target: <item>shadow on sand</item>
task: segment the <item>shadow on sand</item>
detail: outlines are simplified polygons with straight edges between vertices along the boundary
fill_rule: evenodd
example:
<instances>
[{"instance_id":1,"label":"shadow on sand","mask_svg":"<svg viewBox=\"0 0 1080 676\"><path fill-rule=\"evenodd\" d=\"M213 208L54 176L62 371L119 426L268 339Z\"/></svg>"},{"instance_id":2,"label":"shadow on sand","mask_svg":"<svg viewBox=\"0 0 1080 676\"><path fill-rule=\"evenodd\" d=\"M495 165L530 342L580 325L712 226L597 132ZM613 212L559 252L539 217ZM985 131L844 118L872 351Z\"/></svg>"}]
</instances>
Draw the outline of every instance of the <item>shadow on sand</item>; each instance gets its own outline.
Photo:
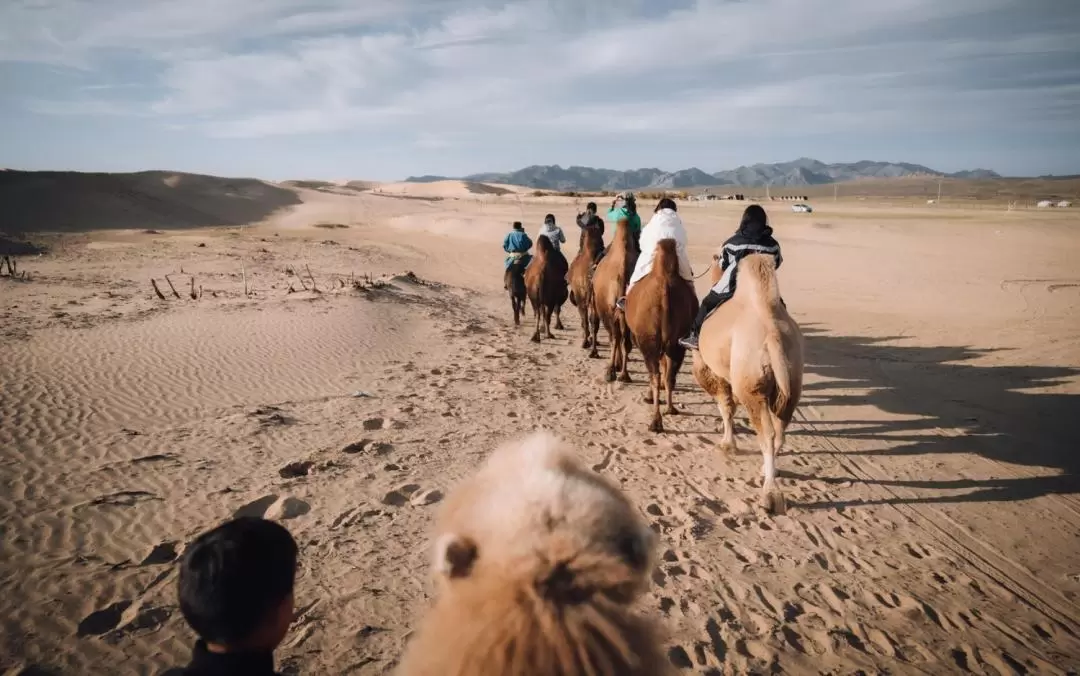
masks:
<instances>
[{"instance_id":1,"label":"shadow on sand","mask_svg":"<svg viewBox=\"0 0 1080 676\"><path fill-rule=\"evenodd\" d=\"M845 456L918 456L972 453L1003 464L1058 469L1057 476L1007 476L1017 470L1002 467L995 478L936 481L886 480L864 482L889 487L946 491L950 494L923 498L802 504L807 509L876 504L1017 501L1053 494L1080 494L1080 394L1033 391L1059 385L1080 374L1080 368L1057 366L984 366L965 363L995 351L963 347L912 347L887 344L900 338L873 338L830 335L812 326L803 327L808 361L806 370L830 380L805 386L802 406L868 405L907 420L830 421L814 433L831 439L886 440L894 446L879 450L847 450ZM850 477L835 478L811 477L785 471L784 477L838 483L852 481ZM803 425L795 424L789 432L792 436L812 433ZM956 496L955 490L970 491Z\"/></svg>"}]
</instances>

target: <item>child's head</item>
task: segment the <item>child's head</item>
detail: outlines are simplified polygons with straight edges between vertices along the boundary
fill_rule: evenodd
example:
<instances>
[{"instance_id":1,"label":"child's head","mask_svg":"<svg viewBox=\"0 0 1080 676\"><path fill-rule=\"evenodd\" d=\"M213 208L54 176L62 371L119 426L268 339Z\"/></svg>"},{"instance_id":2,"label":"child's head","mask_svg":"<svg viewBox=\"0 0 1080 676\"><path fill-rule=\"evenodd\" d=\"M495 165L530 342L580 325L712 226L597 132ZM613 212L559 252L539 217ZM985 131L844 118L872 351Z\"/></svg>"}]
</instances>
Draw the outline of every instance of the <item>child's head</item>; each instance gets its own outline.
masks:
<instances>
[{"instance_id":1,"label":"child's head","mask_svg":"<svg viewBox=\"0 0 1080 676\"><path fill-rule=\"evenodd\" d=\"M242 517L227 522L200 536L186 549L181 562L179 577L179 604L184 617L195 632L208 643L229 650L272 650L282 641L291 622L294 608L293 594L298 552L297 545L288 530L275 522L255 517Z\"/></svg>"},{"instance_id":2,"label":"child's head","mask_svg":"<svg viewBox=\"0 0 1080 676\"><path fill-rule=\"evenodd\" d=\"M515 230L523 230L523 226L522 222L518 221L514 221L511 227Z\"/></svg>"}]
</instances>

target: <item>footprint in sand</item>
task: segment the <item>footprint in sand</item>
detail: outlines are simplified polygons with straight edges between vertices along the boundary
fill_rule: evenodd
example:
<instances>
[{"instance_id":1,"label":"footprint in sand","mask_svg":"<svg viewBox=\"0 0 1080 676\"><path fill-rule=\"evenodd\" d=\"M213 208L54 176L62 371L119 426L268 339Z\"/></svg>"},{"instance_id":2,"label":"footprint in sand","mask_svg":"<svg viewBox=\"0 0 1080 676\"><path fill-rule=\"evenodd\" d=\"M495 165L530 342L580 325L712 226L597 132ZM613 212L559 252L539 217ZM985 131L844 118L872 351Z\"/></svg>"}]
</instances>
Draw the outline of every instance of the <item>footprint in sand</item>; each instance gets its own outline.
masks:
<instances>
[{"instance_id":1,"label":"footprint in sand","mask_svg":"<svg viewBox=\"0 0 1080 676\"><path fill-rule=\"evenodd\" d=\"M102 635L114 629L120 624L124 611L132 605L129 599L115 602L104 608L91 613L80 621L77 628L77 636L81 637Z\"/></svg>"},{"instance_id":2,"label":"footprint in sand","mask_svg":"<svg viewBox=\"0 0 1080 676\"><path fill-rule=\"evenodd\" d=\"M154 546L150 553L138 564L141 566L157 565L171 563L177 559L177 543L173 541L166 541Z\"/></svg>"},{"instance_id":3,"label":"footprint in sand","mask_svg":"<svg viewBox=\"0 0 1080 676\"><path fill-rule=\"evenodd\" d=\"M285 479L297 478L307 476L314 465L313 461L294 461L286 465L279 469L279 476Z\"/></svg>"},{"instance_id":4,"label":"footprint in sand","mask_svg":"<svg viewBox=\"0 0 1080 676\"><path fill-rule=\"evenodd\" d=\"M244 505L234 512L234 517L257 517L275 520L286 520L298 517L310 512L310 505L306 502L290 496L279 496L271 494L264 496Z\"/></svg>"}]
</instances>

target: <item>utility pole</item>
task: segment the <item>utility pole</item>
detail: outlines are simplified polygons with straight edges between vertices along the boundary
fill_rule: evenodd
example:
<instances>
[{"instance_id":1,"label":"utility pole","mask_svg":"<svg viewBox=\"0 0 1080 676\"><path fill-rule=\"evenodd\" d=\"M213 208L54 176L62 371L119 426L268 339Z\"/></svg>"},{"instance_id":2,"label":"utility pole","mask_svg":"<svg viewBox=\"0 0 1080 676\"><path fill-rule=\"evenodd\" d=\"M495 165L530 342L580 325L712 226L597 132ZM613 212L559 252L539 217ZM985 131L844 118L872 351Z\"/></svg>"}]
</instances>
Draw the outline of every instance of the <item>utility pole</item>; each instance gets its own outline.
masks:
<instances>
[{"instance_id":1,"label":"utility pole","mask_svg":"<svg viewBox=\"0 0 1080 676\"><path fill-rule=\"evenodd\" d=\"M838 194L838 183L834 183L834 202L838 201L837 200Z\"/></svg>"},{"instance_id":2,"label":"utility pole","mask_svg":"<svg viewBox=\"0 0 1080 676\"><path fill-rule=\"evenodd\" d=\"M940 203L941 199L942 185L942 180L940 177L938 183L937 203Z\"/></svg>"}]
</instances>

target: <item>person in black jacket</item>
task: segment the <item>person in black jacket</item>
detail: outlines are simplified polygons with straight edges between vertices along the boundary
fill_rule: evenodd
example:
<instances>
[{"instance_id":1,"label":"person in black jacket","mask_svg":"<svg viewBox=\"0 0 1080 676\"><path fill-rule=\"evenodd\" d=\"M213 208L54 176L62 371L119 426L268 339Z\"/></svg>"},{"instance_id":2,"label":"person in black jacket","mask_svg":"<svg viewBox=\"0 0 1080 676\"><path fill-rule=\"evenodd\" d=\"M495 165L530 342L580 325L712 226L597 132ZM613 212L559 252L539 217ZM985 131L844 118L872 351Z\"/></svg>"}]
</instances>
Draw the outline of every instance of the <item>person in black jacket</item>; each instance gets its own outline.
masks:
<instances>
[{"instance_id":1,"label":"person in black jacket","mask_svg":"<svg viewBox=\"0 0 1080 676\"><path fill-rule=\"evenodd\" d=\"M179 605L185 619L199 637L187 668L169 670L162 676L275 676L273 652L287 634L294 610L294 586L298 555L297 545L288 530L275 522L255 517L241 517L227 522L200 536L187 548L180 563L179 582Z\"/></svg>"},{"instance_id":2,"label":"person in black jacket","mask_svg":"<svg viewBox=\"0 0 1080 676\"><path fill-rule=\"evenodd\" d=\"M737 262L746 256L752 254L768 254L774 256L777 270L783 262L779 243L773 238L773 229L768 225L766 211L760 205L752 204L745 209L737 232L723 244L720 261L723 275L703 299L690 333L678 341L683 347L694 350L698 349L698 335L705 320L720 305L733 297L736 285Z\"/></svg>"}]
</instances>

